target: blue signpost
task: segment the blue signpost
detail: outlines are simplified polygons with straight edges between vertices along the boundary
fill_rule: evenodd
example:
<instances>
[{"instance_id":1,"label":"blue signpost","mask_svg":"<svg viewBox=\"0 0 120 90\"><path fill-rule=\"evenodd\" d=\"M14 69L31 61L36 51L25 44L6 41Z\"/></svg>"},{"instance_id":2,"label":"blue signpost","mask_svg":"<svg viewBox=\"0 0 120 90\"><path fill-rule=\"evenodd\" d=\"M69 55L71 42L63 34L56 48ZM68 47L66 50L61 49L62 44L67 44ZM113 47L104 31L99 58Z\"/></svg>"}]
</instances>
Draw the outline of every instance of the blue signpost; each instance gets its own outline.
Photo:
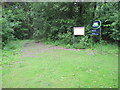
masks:
<instances>
[{"instance_id":1,"label":"blue signpost","mask_svg":"<svg viewBox=\"0 0 120 90\"><path fill-rule=\"evenodd\" d=\"M96 20L98 21L93 22L91 31L91 35L94 36L99 36L99 40L101 45L101 21L100 20Z\"/></svg>"},{"instance_id":2,"label":"blue signpost","mask_svg":"<svg viewBox=\"0 0 120 90\"><path fill-rule=\"evenodd\" d=\"M92 30L92 35L101 35L101 21L95 21L92 26L91 32Z\"/></svg>"}]
</instances>

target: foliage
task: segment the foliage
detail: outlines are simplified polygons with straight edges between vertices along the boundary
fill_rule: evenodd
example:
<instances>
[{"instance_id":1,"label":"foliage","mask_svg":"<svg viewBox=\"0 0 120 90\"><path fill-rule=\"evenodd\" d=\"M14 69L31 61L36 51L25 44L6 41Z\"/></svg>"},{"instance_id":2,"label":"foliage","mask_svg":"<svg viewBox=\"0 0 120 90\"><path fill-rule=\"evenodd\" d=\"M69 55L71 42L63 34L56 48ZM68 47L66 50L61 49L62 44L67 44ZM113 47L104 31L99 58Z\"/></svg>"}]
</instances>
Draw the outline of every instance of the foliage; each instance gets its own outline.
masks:
<instances>
[{"instance_id":1,"label":"foliage","mask_svg":"<svg viewBox=\"0 0 120 90\"><path fill-rule=\"evenodd\" d=\"M54 2L50 3L50 2L30 3L22 2L24 3L7 3L6 7L3 10L3 17L0 21L2 22L3 26L2 39L3 37L3 45L9 41L13 39L26 39L31 38L39 40L43 39L46 40L51 40L55 42L60 41L64 42L64 44L68 45L68 44L72 45L73 43L73 27L78 27L85 26L85 34L84 38L78 38L79 40L78 45L79 43L78 48L84 48L91 47L92 41L90 33L91 25L95 20L101 20L102 24L102 39L106 41L110 41L117 42L120 40L120 34L118 26L119 25L118 20L119 11L117 2L86 2L88 3L82 2L76 2L78 3L70 2Z\"/></svg>"},{"instance_id":2,"label":"foliage","mask_svg":"<svg viewBox=\"0 0 120 90\"><path fill-rule=\"evenodd\" d=\"M29 30L30 26L28 22L28 18L29 20L28 15L29 15L28 12L27 13L23 7L25 6L23 5L20 3L12 3L12 7L11 4L10 2L10 4L8 3L6 8L3 8L2 17L3 15L2 19L0 19L1 24L2 22L2 33L1 31L2 35L2 41L4 46L8 41L10 41L16 39L26 39L31 36L28 35L30 35L29 32L30 32ZM20 6L22 5L22 7Z\"/></svg>"},{"instance_id":3,"label":"foliage","mask_svg":"<svg viewBox=\"0 0 120 90\"><path fill-rule=\"evenodd\" d=\"M99 2L99 3L61 3L35 3L33 4L34 10L33 8L34 16L34 24L33 26L38 29L34 29L37 33L35 37L38 36L37 39L45 38L49 40L51 40L50 39L54 41L58 40L62 40L66 45L69 44L73 44L73 27L76 26L85 26L86 30L86 36L83 37L85 38L79 38L78 48L84 48L91 47L91 45L93 42L91 41L90 32L91 25L94 20L101 20L102 22L102 39L109 41L111 40L118 41L120 38L119 39L120 35L118 28L118 3L103 3ZM39 20L36 18L40 18ZM39 29L38 27L39 25ZM37 12L39 13L36 13Z\"/></svg>"},{"instance_id":4,"label":"foliage","mask_svg":"<svg viewBox=\"0 0 120 90\"><path fill-rule=\"evenodd\" d=\"M34 26L33 24L35 32L34 37L36 37L40 39L42 38L46 38L47 40L51 40L50 39L54 41L58 40L59 42L60 40L63 41L66 45L69 44L73 44L73 27L76 26L81 26L86 25L83 23L89 23L87 22L80 22L79 20L83 21L84 17L83 19L79 17L78 17L80 12L79 8L83 8L83 7L83 5L79 3L78 3L77 7L74 3L34 3L33 5L34 9L33 7L34 18L35 17L33 21L34 21ZM86 15L86 14L82 12L82 14ZM85 8L87 9L87 5L86 7L84 7ZM36 18L40 18L39 20ZM38 12L40 13L35 13ZM84 4L86 3L82 3ZM89 38L88 39L89 41Z\"/></svg>"},{"instance_id":5,"label":"foliage","mask_svg":"<svg viewBox=\"0 0 120 90\"><path fill-rule=\"evenodd\" d=\"M13 18L14 17L12 11L11 10L7 10L8 15L7 13L6 15L5 13L4 18L1 19L2 25L2 33L1 31L2 35L2 39L3 43L4 46L6 42L7 44L7 41L12 40L14 37L13 33L14 31L12 27L14 27L15 23L14 22L10 22L9 19L9 18ZM4 13L3 12L3 14L4 14ZM18 25L19 25L19 24L18 23Z\"/></svg>"},{"instance_id":6,"label":"foliage","mask_svg":"<svg viewBox=\"0 0 120 90\"><path fill-rule=\"evenodd\" d=\"M119 12L120 14L118 7L118 3L113 3L115 2L111 3L110 2L106 3L97 3L96 14L96 19L98 19L102 21L102 38L105 40L116 40L116 41L120 40L120 34L118 26L119 26L119 21L118 23L119 17Z\"/></svg>"}]
</instances>

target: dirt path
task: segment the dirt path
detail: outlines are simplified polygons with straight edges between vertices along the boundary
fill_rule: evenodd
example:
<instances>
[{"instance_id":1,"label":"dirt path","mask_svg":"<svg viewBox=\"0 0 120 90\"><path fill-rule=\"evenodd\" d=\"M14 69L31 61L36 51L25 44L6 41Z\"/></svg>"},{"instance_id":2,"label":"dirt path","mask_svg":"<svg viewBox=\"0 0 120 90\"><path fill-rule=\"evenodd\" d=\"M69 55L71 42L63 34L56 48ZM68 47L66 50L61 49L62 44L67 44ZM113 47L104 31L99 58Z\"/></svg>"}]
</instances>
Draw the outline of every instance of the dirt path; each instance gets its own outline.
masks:
<instances>
[{"instance_id":1,"label":"dirt path","mask_svg":"<svg viewBox=\"0 0 120 90\"><path fill-rule=\"evenodd\" d=\"M31 43L26 43L23 50L22 56L25 57L37 57L36 54L41 53L50 52L48 51L54 52L54 51L59 49L64 50L66 50L79 51L83 49L68 49L63 47L57 46L46 45L41 43L42 42L36 42L38 43L29 42Z\"/></svg>"}]
</instances>

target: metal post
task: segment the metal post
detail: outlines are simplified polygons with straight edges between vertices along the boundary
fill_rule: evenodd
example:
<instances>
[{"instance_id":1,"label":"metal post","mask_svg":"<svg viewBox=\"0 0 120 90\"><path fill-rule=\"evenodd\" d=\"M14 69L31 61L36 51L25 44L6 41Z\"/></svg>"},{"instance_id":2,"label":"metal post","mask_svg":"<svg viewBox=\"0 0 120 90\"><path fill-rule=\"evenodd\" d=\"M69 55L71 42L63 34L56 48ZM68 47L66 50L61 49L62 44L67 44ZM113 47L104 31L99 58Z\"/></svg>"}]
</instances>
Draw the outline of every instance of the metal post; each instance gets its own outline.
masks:
<instances>
[{"instance_id":1,"label":"metal post","mask_svg":"<svg viewBox=\"0 0 120 90\"><path fill-rule=\"evenodd\" d=\"M92 36L92 51L94 47L94 43L93 34Z\"/></svg>"},{"instance_id":2,"label":"metal post","mask_svg":"<svg viewBox=\"0 0 120 90\"><path fill-rule=\"evenodd\" d=\"M101 36L101 26L100 28L100 51L102 54L102 47Z\"/></svg>"},{"instance_id":3,"label":"metal post","mask_svg":"<svg viewBox=\"0 0 120 90\"><path fill-rule=\"evenodd\" d=\"M101 26L100 28L100 45L101 43Z\"/></svg>"}]
</instances>

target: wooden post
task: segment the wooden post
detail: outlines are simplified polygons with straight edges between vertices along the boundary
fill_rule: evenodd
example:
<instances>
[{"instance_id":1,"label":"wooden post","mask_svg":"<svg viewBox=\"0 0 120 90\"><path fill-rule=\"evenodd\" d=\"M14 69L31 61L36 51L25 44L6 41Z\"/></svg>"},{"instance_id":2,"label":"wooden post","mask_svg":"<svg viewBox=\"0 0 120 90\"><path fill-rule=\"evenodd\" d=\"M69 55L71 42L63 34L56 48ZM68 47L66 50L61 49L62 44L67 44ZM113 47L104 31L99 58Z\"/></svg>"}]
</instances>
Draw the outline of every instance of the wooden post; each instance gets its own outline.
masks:
<instances>
[{"instance_id":1,"label":"wooden post","mask_svg":"<svg viewBox=\"0 0 120 90\"><path fill-rule=\"evenodd\" d=\"M5 0L2 0L2 8L5 8Z\"/></svg>"},{"instance_id":2,"label":"wooden post","mask_svg":"<svg viewBox=\"0 0 120 90\"><path fill-rule=\"evenodd\" d=\"M73 33L73 47L75 47L75 37Z\"/></svg>"}]
</instances>

